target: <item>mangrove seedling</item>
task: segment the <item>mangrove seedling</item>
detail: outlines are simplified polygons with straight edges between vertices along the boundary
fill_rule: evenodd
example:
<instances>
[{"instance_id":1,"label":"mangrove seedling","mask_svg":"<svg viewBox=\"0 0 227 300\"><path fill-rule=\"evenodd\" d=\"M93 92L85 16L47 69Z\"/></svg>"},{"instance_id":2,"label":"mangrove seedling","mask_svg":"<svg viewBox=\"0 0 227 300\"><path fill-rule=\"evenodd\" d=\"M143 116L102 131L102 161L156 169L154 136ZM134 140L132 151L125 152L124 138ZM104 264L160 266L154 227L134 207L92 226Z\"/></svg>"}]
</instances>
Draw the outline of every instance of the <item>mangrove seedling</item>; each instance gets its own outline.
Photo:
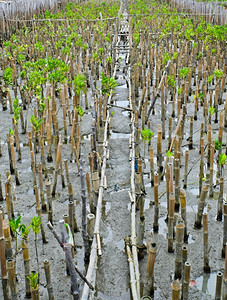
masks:
<instances>
[{"instance_id":1,"label":"mangrove seedling","mask_svg":"<svg viewBox=\"0 0 227 300\"><path fill-rule=\"evenodd\" d=\"M21 224L21 216L20 216L15 220L13 219L9 220L9 222L10 228L14 235L15 235L15 240L16 238L15 242L16 246L15 244L16 247L15 252L15 263L16 261L16 255L18 250L17 239L18 232L20 228Z\"/></svg>"},{"instance_id":2,"label":"mangrove seedling","mask_svg":"<svg viewBox=\"0 0 227 300\"><path fill-rule=\"evenodd\" d=\"M149 143L154 134L153 132L150 131L152 130L144 128L141 132L141 137L144 142L144 161L145 159L145 152L146 142Z\"/></svg>"},{"instance_id":3,"label":"mangrove seedling","mask_svg":"<svg viewBox=\"0 0 227 300\"><path fill-rule=\"evenodd\" d=\"M168 150L168 152L166 154L167 158L168 158L174 155L172 152Z\"/></svg>"},{"instance_id":4,"label":"mangrove seedling","mask_svg":"<svg viewBox=\"0 0 227 300\"><path fill-rule=\"evenodd\" d=\"M40 127L43 120L41 119L37 120L37 119L33 114L30 119L30 121L34 127L35 134L36 133L38 133Z\"/></svg>"},{"instance_id":5,"label":"mangrove seedling","mask_svg":"<svg viewBox=\"0 0 227 300\"><path fill-rule=\"evenodd\" d=\"M19 101L16 97L13 102L13 113L14 123L17 124L20 117L21 109L20 104L19 106Z\"/></svg>"},{"instance_id":6,"label":"mangrove seedling","mask_svg":"<svg viewBox=\"0 0 227 300\"><path fill-rule=\"evenodd\" d=\"M79 75L75 76L74 81L74 91L76 95L80 95L82 93L80 92L85 93L86 89L86 78L81 74L77 74Z\"/></svg>"},{"instance_id":7,"label":"mangrove seedling","mask_svg":"<svg viewBox=\"0 0 227 300\"><path fill-rule=\"evenodd\" d=\"M32 230L35 234L35 246L36 256L38 272L39 274L39 262L38 253L37 240L37 236L40 231L41 227L41 223L42 223L40 220L40 216L35 216L32 218L32 222L30 222L30 223Z\"/></svg>"},{"instance_id":8,"label":"mangrove seedling","mask_svg":"<svg viewBox=\"0 0 227 300\"><path fill-rule=\"evenodd\" d=\"M222 143L219 143L217 139L215 139L215 150L220 150L222 147Z\"/></svg>"},{"instance_id":9,"label":"mangrove seedling","mask_svg":"<svg viewBox=\"0 0 227 300\"><path fill-rule=\"evenodd\" d=\"M26 277L29 279L31 288L33 289L31 290L36 290L38 287L38 277L39 273L35 273L31 272L32 273L28 276Z\"/></svg>"},{"instance_id":10,"label":"mangrove seedling","mask_svg":"<svg viewBox=\"0 0 227 300\"><path fill-rule=\"evenodd\" d=\"M84 114L84 111L80 106L76 108L78 114L81 118Z\"/></svg>"},{"instance_id":11,"label":"mangrove seedling","mask_svg":"<svg viewBox=\"0 0 227 300\"><path fill-rule=\"evenodd\" d=\"M185 79L183 78L187 78L186 77L190 71L190 69L186 67L181 69L180 68L179 74L180 78Z\"/></svg>"},{"instance_id":12,"label":"mangrove seedling","mask_svg":"<svg viewBox=\"0 0 227 300\"><path fill-rule=\"evenodd\" d=\"M102 76L101 80L102 86L102 94L105 95L109 96L110 95L112 91L111 90L117 86L116 80L114 78L110 77L106 77L103 72L102 74L101 72L101 78Z\"/></svg>"}]
</instances>

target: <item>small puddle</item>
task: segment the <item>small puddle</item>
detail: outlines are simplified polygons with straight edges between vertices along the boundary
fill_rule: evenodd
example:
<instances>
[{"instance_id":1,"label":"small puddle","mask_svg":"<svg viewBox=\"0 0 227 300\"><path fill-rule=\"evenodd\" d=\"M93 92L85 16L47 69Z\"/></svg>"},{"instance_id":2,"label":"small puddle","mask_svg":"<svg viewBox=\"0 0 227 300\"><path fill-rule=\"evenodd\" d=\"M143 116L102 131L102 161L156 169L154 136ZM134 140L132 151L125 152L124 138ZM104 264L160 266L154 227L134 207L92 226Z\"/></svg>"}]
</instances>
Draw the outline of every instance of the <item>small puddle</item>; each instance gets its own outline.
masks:
<instances>
[{"instance_id":1,"label":"small puddle","mask_svg":"<svg viewBox=\"0 0 227 300\"><path fill-rule=\"evenodd\" d=\"M113 130L110 130L110 139L129 139L130 133L121 133L113 132Z\"/></svg>"},{"instance_id":2,"label":"small puddle","mask_svg":"<svg viewBox=\"0 0 227 300\"><path fill-rule=\"evenodd\" d=\"M129 101L121 101L115 100L115 105L128 108L129 106Z\"/></svg>"},{"instance_id":3,"label":"small puddle","mask_svg":"<svg viewBox=\"0 0 227 300\"><path fill-rule=\"evenodd\" d=\"M211 273L209 274L205 274L195 279L197 289L208 295L215 296L216 283L216 279L217 273Z\"/></svg>"}]
</instances>

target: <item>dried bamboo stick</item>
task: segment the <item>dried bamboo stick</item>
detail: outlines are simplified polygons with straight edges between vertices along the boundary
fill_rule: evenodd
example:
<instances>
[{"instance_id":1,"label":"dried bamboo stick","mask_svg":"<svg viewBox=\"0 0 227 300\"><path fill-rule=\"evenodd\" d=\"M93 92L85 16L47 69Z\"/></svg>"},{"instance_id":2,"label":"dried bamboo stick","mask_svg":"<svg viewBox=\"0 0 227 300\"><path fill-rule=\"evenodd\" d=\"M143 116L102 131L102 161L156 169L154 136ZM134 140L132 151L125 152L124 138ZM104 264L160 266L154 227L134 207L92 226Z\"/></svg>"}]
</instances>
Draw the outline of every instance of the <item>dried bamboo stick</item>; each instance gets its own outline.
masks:
<instances>
[{"instance_id":1,"label":"dried bamboo stick","mask_svg":"<svg viewBox=\"0 0 227 300\"><path fill-rule=\"evenodd\" d=\"M206 213L203 213L203 237L204 253L204 266L203 268L205 273L210 273L209 258L209 254L208 237L208 217Z\"/></svg>"},{"instance_id":2,"label":"dried bamboo stick","mask_svg":"<svg viewBox=\"0 0 227 300\"><path fill-rule=\"evenodd\" d=\"M223 207L223 200L224 184L224 179L222 176L219 181L220 192L219 193L218 201L217 216L217 221L222 221Z\"/></svg>"},{"instance_id":3,"label":"dried bamboo stick","mask_svg":"<svg viewBox=\"0 0 227 300\"><path fill-rule=\"evenodd\" d=\"M152 240L148 245L147 247L148 251L148 259L147 263L146 276L144 285L143 296L152 296L154 293L154 274L153 276L154 271L154 267L156 255L157 249L156 242L155 244Z\"/></svg>"},{"instance_id":4,"label":"dried bamboo stick","mask_svg":"<svg viewBox=\"0 0 227 300\"><path fill-rule=\"evenodd\" d=\"M43 265L44 263L45 278L46 276L47 288L48 292L49 300L54 300L53 288L51 280L51 278L50 265L48 260L44 260Z\"/></svg>"},{"instance_id":5,"label":"dried bamboo stick","mask_svg":"<svg viewBox=\"0 0 227 300\"><path fill-rule=\"evenodd\" d=\"M190 268L191 266L189 262L185 262L184 271L184 277L182 291L182 298L183 300L187 300L189 299L188 296L189 287L190 277Z\"/></svg>"},{"instance_id":6,"label":"dried bamboo stick","mask_svg":"<svg viewBox=\"0 0 227 300\"><path fill-rule=\"evenodd\" d=\"M198 206L198 209L196 217L196 222L195 220L194 226L195 228L200 229L201 227L202 216L205 204L205 202L208 190L208 186L204 186L202 189L202 190Z\"/></svg>"},{"instance_id":7,"label":"dried bamboo stick","mask_svg":"<svg viewBox=\"0 0 227 300\"><path fill-rule=\"evenodd\" d=\"M170 192L169 202L169 206L168 223L168 252L172 253L174 251L173 248L173 244L174 226L174 214L175 198L173 194L171 193Z\"/></svg>"},{"instance_id":8,"label":"dried bamboo stick","mask_svg":"<svg viewBox=\"0 0 227 300\"><path fill-rule=\"evenodd\" d=\"M215 297L215 300L221 300L222 288L223 275L222 272L218 271L220 272L217 272L216 281Z\"/></svg>"},{"instance_id":9,"label":"dried bamboo stick","mask_svg":"<svg viewBox=\"0 0 227 300\"><path fill-rule=\"evenodd\" d=\"M184 235L184 226L181 222L180 224L176 225L176 243L175 266L174 279L181 279L182 273L181 275L182 267L182 250Z\"/></svg>"},{"instance_id":10,"label":"dried bamboo stick","mask_svg":"<svg viewBox=\"0 0 227 300\"><path fill-rule=\"evenodd\" d=\"M9 285L11 293L11 299L13 300L17 300L17 287L16 283L15 266L15 260L11 259L8 259L7 262L7 270L9 278Z\"/></svg>"},{"instance_id":11,"label":"dried bamboo stick","mask_svg":"<svg viewBox=\"0 0 227 300\"><path fill-rule=\"evenodd\" d=\"M28 245L24 242L22 243L23 257L24 264L25 286L26 296L27 298L31 298L31 291L30 282L28 278L28 277L30 274L30 263L29 250Z\"/></svg>"},{"instance_id":12,"label":"dried bamboo stick","mask_svg":"<svg viewBox=\"0 0 227 300\"><path fill-rule=\"evenodd\" d=\"M180 300L180 296L181 286L178 278L177 280L176 280L171 284L172 290L172 296L171 300Z\"/></svg>"},{"instance_id":13,"label":"dried bamboo stick","mask_svg":"<svg viewBox=\"0 0 227 300\"><path fill-rule=\"evenodd\" d=\"M222 255L223 259L225 256L226 251L227 237L227 202L224 202L223 205L223 213L224 219L223 224L224 222L223 227L223 240Z\"/></svg>"},{"instance_id":14,"label":"dried bamboo stick","mask_svg":"<svg viewBox=\"0 0 227 300\"><path fill-rule=\"evenodd\" d=\"M61 155L62 143L62 137L60 134L59 141L57 149L56 162L55 170L54 179L52 191L52 196L55 196L57 183L57 179L58 175L59 167L61 159Z\"/></svg>"},{"instance_id":15,"label":"dried bamboo stick","mask_svg":"<svg viewBox=\"0 0 227 300\"><path fill-rule=\"evenodd\" d=\"M159 176L156 172L154 175L154 206L155 204L154 211L154 219L153 228L154 232L158 232L159 226L158 220L159 216L159 206L158 189L159 184L158 180Z\"/></svg>"}]
</instances>

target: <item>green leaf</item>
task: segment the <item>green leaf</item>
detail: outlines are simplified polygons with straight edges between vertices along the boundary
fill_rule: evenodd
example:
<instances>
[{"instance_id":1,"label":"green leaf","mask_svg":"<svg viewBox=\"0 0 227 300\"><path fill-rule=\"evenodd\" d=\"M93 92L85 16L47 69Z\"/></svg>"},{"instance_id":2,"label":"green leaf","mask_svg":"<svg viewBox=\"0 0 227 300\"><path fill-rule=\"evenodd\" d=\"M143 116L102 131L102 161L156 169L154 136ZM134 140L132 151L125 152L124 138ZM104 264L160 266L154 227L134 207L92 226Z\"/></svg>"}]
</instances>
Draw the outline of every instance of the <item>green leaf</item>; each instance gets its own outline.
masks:
<instances>
[{"instance_id":1,"label":"green leaf","mask_svg":"<svg viewBox=\"0 0 227 300\"><path fill-rule=\"evenodd\" d=\"M222 153L219 158L218 161L219 165L224 166L226 164L227 156L223 153Z\"/></svg>"},{"instance_id":2,"label":"green leaf","mask_svg":"<svg viewBox=\"0 0 227 300\"><path fill-rule=\"evenodd\" d=\"M155 134L152 132L150 131L152 130L144 128L141 132L141 137L143 141L145 141L149 142L153 136Z\"/></svg>"}]
</instances>

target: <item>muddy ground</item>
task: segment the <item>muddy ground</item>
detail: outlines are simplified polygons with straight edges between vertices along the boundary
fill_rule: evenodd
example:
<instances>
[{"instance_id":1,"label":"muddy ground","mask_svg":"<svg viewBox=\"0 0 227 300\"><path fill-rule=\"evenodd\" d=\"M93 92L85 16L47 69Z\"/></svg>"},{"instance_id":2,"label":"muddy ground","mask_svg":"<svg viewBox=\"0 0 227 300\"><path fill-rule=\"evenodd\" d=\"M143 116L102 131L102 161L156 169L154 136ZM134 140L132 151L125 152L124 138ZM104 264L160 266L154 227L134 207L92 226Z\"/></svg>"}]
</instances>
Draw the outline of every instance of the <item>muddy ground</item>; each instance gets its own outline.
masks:
<instances>
[{"instance_id":1,"label":"muddy ground","mask_svg":"<svg viewBox=\"0 0 227 300\"><path fill-rule=\"evenodd\" d=\"M129 271L127 257L125 251L124 238L130 235L130 200L128 194L130 183L129 136L131 132L129 111L116 107L112 107L109 143L110 155L107 165L106 173L108 186L104 193L101 225L102 255L99 259L97 277L95 299L100 300L130 300ZM193 228L198 202L198 190L200 125L202 117L202 108L198 113L198 120L194 122L193 150L189 151L189 169L192 168L188 177L187 202L187 215L189 236L188 249L188 260L191 264L191 280L196 280L196 285L189 288L189 299L200 300L214 299L216 273L224 270L224 261L221 257L221 253L223 233L223 222L216 221L217 205L217 197L207 199L210 253L209 251L211 272L210 276L203 273L203 229L197 230ZM166 181L161 181L159 186L160 206L159 233L153 235L158 248L154 272L155 288L154 299L170 299L174 270L174 254L168 253L167 248L167 227L165 222L166 214ZM47 220L47 214L43 213L42 216L48 241L44 246L44 254L42 250L41 234L38 239L41 267L39 288L41 300L48 299L42 260L49 259L55 299L71 299L70 290L70 279L66 275L64 253L46 226ZM23 135L20 132L20 139L22 150L22 162L17 163L21 186L15 186L16 199L14 205L16 214L22 216L22 222L28 225L32 217L36 214L31 165L27 134ZM10 112L0 110L0 133L2 152L0 159L2 182L3 188L6 181L6 173L9 169L8 149L6 142L6 136L12 125ZM127 68L125 64L126 54L119 53L117 78L118 87L114 90L113 103L119 106L128 107ZM70 144L63 144L62 153L63 160L68 158L70 178L73 186L78 224L81 230L81 212L80 179L76 163L70 161ZM148 147L146 147L146 164L144 180L146 190L145 211L145 231L153 232L153 221L154 209L152 205L154 198L149 176ZM81 149L85 159L85 172L89 171L87 158L91 148L90 143L92 115L91 114L93 104L89 96L90 107L82 118L81 134L83 138ZM53 202L54 225L59 232L58 221L67 213L68 195L67 188L62 189L60 176L58 176L57 196ZM180 186L183 187L184 162L184 154L188 146L189 118L194 112L193 95L188 105L185 123L185 133L183 141L181 165L181 177ZM161 122L161 108L160 99L158 98L155 107L155 115L150 115L151 126L154 136L151 141L156 156L157 132L157 124ZM25 292L24 283L24 273L22 251L17 256L18 299L24 299ZM75 236L77 253L76 258L79 269L85 273L83 261L83 243L80 231ZM37 270L35 258L34 235L29 233L29 246L31 261L31 270ZM140 262L141 284L145 277L147 257L145 252L145 256ZM47 163L49 178L53 178L54 163ZM165 158L168 146L166 137L162 145L162 153ZM218 125L212 122L213 139L217 137ZM171 114L171 101L166 105L167 119ZM29 118L32 113L31 108L27 114L28 130L32 130ZM58 110L58 118L61 125L62 119L62 110ZM225 128L222 148L225 150L226 132ZM224 189L224 199L226 199L226 183ZM37 162L40 162L40 154L37 154ZM143 144L141 140L141 155L143 152ZM218 186L215 190L216 197L219 191ZM6 212L5 200L2 204ZM0 299L2 299L2 291L0 287ZM68 127L69 136L72 127ZM177 119L175 119L173 128L177 123ZM82 289L83 283L80 279L80 285ZM14 175L12 177L15 185Z\"/></svg>"}]
</instances>

